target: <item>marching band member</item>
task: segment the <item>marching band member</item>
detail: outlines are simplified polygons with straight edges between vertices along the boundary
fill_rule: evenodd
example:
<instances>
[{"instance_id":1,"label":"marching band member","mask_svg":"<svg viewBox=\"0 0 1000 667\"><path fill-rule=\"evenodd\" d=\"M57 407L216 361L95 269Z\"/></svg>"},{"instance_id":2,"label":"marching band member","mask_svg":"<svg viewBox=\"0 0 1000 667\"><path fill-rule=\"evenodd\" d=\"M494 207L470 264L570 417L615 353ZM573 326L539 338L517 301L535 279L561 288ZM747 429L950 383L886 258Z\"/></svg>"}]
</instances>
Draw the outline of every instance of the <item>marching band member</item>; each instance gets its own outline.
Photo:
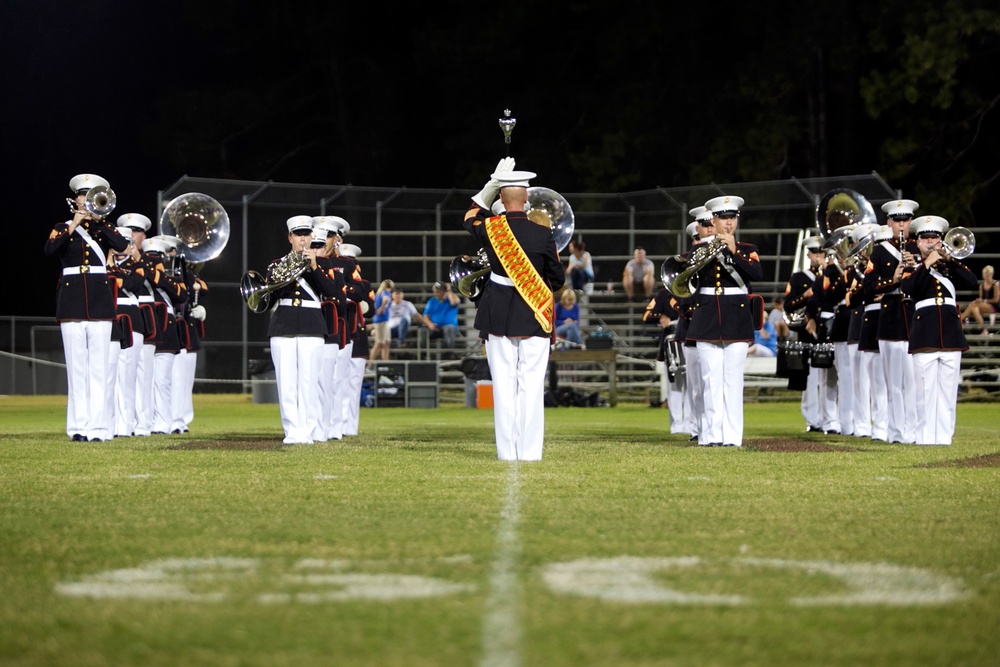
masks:
<instances>
[{"instance_id":1,"label":"marching band member","mask_svg":"<svg viewBox=\"0 0 1000 667\"><path fill-rule=\"evenodd\" d=\"M658 324L661 328L657 358L658 366L662 368L661 401L666 402L669 413L670 433L691 433L682 429L686 427L683 398L685 382L683 373L672 373L669 367L671 354L667 348L669 343L668 336L673 335L673 341L677 343L676 332L679 326L680 315L671 304L677 301L666 288L658 291L647 305L643 315L643 321L650 324Z\"/></svg>"},{"instance_id":2,"label":"marching band member","mask_svg":"<svg viewBox=\"0 0 1000 667\"><path fill-rule=\"evenodd\" d=\"M153 368L153 419L151 427L152 433L161 434L176 432L173 408L173 366L178 352L186 347L187 326L176 318L188 296L184 284L164 268L164 259L171 249L171 243L161 236L146 238L142 246L153 265L155 292L154 308L162 327L162 335L156 341Z\"/></svg>"},{"instance_id":3,"label":"marching band member","mask_svg":"<svg viewBox=\"0 0 1000 667\"><path fill-rule=\"evenodd\" d=\"M871 387L864 353L859 350L859 346L866 305L862 288L864 273L859 264L862 258L859 250L859 256L850 266L845 275L844 307L849 310L849 320L846 339L846 347L851 381L849 385L839 378L840 391L850 393L852 427L849 434L843 418L845 413L841 410L841 424L843 433L868 438L872 437L872 404ZM866 242L867 235L874 232L880 226L871 224L861 224L854 227L849 235L853 253L859 243ZM843 401L843 392L838 398Z\"/></svg>"},{"instance_id":4,"label":"marching band member","mask_svg":"<svg viewBox=\"0 0 1000 667\"><path fill-rule=\"evenodd\" d=\"M336 369L341 348L345 344L346 312L346 301L344 275L341 264L334 265L335 254L334 247L340 243L339 225L335 224L332 216L318 216L312 218L313 224L312 238L310 245L316 252L318 265L336 284L334 297L323 297L321 307L326 325L324 344L320 352L320 367L318 372L320 411L313 439L320 442L342 439L342 432L334 432L334 412L336 408Z\"/></svg>"},{"instance_id":5,"label":"marching band member","mask_svg":"<svg viewBox=\"0 0 1000 667\"><path fill-rule=\"evenodd\" d=\"M339 289L343 304L342 310L341 345L338 351L330 399L331 411L325 415L327 438L332 439L341 439L345 433L345 416L349 410L347 388L351 372L354 344L359 326L363 329L363 302L365 295L358 263L342 251L343 239L349 232L351 227L347 220L338 216L322 216L312 220L322 228L328 230L327 243L330 255L324 262L329 276L331 270L342 278L344 284Z\"/></svg>"},{"instance_id":6,"label":"marching band member","mask_svg":"<svg viewBox=\"0 0 1000 667\"><path fill-rule=\"evenodd\" d=\"M913 257L917 252L916 245L909 241L909 228L918 204L911 200L894 200L883 205L882 210L888 214L888 223L893 237L878 242L872 251L863 287L869 294L881 296L877 335L885 379L888 417L887 436L889 441L895 443L911 443L915 442L916 404L914 389L912 359L908 353L909 325L912 314L912 301L901 292L900 283L904 266L913 264Z\"/></svg>"},{"instance_id":7,"label":"marching band member","mask_svg":"<svg viewBox=\"0 0 1000 667\"><path fill-rule=\"evenodd\" d=\"M132 230L133 243L140 249L140 262L145 281L140 291L137 295L146 330L139 358L136 381L137 386L136 405L136 425L135 434L139 436L147 436L151 434L155 411L154 386L156 345L164 336L166 324L166 310L156 299L156 288L165 270L160 255L142 251L152 222L147 217L136 214L130 214L127 224Z\"/></svg>"},{"instance_id":8,"label":"marching band member","mask_svg":"<svg viewBox=\"0 0 1000 667\"><path fill-rule=\"evenodd\" d=\"M956 300L958 290L976 288L977 280L973 272L942 249L942 236L949 226L946 219L936 216L921 216L912 225L921 261L903 277L900 288L914 300L914 312L908 348L913 360L916 403L918 419L915 440L919 445L950 445L955 431L957 398L960 379L961 354L968 349Z\"/></svg>"},{"instance_id":9,"label":"marching band member","mask_svg":"<svg viewBox=\"0 0 1000 667\"><path fill-rule=\"evenodd\" d=\"M525 213L529 181L535 173L514 170L514 158L500 160L490 180L472 199L472 205L464 216L463 226L482 246L489 258L492 271L477 304L475 326L486 343L487 359L493 383L495 440L499 460L540 460L543 454L545 377L554 327L553 291L562 287L565 281L564 267L559 259L551 228L531 221ZM493 215L490 208L498 194L506 213Z\"/></svg>"},{"instance_id":10,"label":"marching band member","mask_svg":"<svg viewBox=\"0 0 1000 667\"><path fill-rule=\"evenodd\" d=\"M353 331L351 358L343 402L343 436L356 436L358 432L360 413L360 396L369 353L369 342L363 314L374 312L374 293L370 282L361 278L361 290L364 296L360 302L350 301L350 309L356 312L357 321ZM362 251L357 245L344 243L340 247L342 256L356 260ZM360 264L356 275L360 276Z\"/></svg>"},{"instance_id":11,"label":"marching band member","mask_svg":"<svg viewBox=\"0 0 1000 667\"><path fill-rule=\"evenodd\" d=\"M686 382L686 400L685 413L688 417L688 428L691 434L691 441L697 442L700 434L704 429L704 381L699 359L697 344L687 336L698 295L696 293L684 299L680 299L674 307L681 316L682 321L679 325L684 336L683 352L685 360ZM695 217L695 228L693 232L688 228L694 244L711 242L715 235L711 212L704 205L689 210L689 214Z\"/></svg>"},{"instance_id":12,"label":"marching band member","mask_svg":"<svg viewBox=\"0 0 1000 667\"><path fill-rule=\"evenodd\" d=\"M84 208L87 191L96 186L110 187L106 180L94 174L79 174L70 180L69 186L75 197L71 205L74 210L72 219L54 226L45 245L45 255L59 258L62 268L57 294L56 319L60 326L67 369L67 433L73 441L107 441L114 437L107 418L107 376L109 368L109 347L116 310L112 287L107 273L106 258L110 250L124 251L129 244L101 218L95 217Z\"/></svg>"},{"instance_id":13,"label":"marching band member","mask_svg":"<svg viewBox=\"0 0 1000 667\"><path fill-rule=\"evenodd\" d=\"M309 247L312 236L312 217L301 215L289 218L286 223L291 253L269 264L266 280L268 284L288 283L272 292L272 300L277 304L272 312L268 330L272 359L275 369L281 418L284 434L284 444L313 444L320 410L318 375L327 326L321 310L322 297L336 297L336 284L318 264L315 251ZM305 265L305 271L296 278L286 275L290 264L300 268L299 257Z\"/></svg>"},{"instance_id":14,"label":"marching band member","mask_svg":"<svg viewBox=\"0 0 1000 667\"><path fill-rule=\"evenodd\" d=\"M860 302L864 304L863 315L859 334L858 349L863 356L864 372L869 384L869 400L871 412L871 438L875 441L886 441L888 437L888 402L884 362L878 339L878 328L882 308L881 303L882 295L873 293L868 290L868 276L875 270L870 256L867 261L862 282ZM892 236L892 229L886 225L880 225L874 237L873 245L890 240Z\"/></svg>"},{"instance_id":15,"label":"marching band member","mask_svg":"<svg viewBox=\"0 0 1000 667\"><path fill-rule=\"evenodd\" d=\"M755 245L737 242L734 235L744 199L734 196L720 196L707 201L704 206L711 212L715 238L725 244L718 254L698 272L700 287L687 335L688 340L696 341L704 387L704 415L703 428L699 433L699 445L741 446L743 437L743 374L749 343L754 340L754 326L749 298L752 280L761 280L763 272Z\"/></svg>"},{"instance_id":16,"label":"marching band member","mask_svg":"<svg viewBox=\"0 0 1000 667\"><path fill-rule=\"evenodd\" d=\"M190 298L182 305L179 320L187 328L187 345L185 349L180 350L174 362L172 381L172 409L174 418L172 432L187 433L194 418L193 393L196 372L198 352L202 349L201 341L204 337L204 324L207 313L202 300L208 291L207 283L198 276L193 267L181 254L175 258L175 272L177 279L183 282ZM181 248L175 247L175 253Z\"/></svg>"},{"instance_id":17,"label":"marching band member","mask_svg":"<svg viewBox=\"0 0 1000 667\"><path fill-rule=\"evenodd\" d=\"M137 421L136 406L138 368L146 330L146 322L140 309L138 297L145 282L144 269L138 248L132 241L132 229L121 224L128 216L120 216L116 231L130 242L125 252L119 253L112 251L109 264L109 273L117 286L117 311L119 319L128 318L131 339L128 345L122 344L117 363L112 372L116 377L112 413L115 417L114 436L128 437L134 435Z\"/></svg>"}]
</instances>

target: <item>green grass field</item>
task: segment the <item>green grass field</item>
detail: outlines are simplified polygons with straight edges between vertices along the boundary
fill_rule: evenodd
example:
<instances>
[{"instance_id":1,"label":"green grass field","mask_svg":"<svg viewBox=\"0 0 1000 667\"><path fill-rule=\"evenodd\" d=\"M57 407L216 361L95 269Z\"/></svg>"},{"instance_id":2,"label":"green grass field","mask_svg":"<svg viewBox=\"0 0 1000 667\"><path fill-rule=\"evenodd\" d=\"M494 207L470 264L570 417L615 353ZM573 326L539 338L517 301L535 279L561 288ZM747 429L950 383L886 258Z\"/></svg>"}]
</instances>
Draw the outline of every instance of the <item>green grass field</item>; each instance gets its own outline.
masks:
<instances>
[{"instance_id":1,"label":"green grass field","mask_svg":"<svg viewBox=\"0 0 1000 667\"><path fill-rule=\"evenodd\" d=\"M247 396L201 395L192 434L74 444L63 434L65 398L0 397L0 664L19 665L1000 665L1000 408L990 404L961 404L956 442L952 447L901 446L804 433L797 403L746 404L746 448L703 448L667 433L665 411L634 406L548 410L545 461L517 465L495 461L491 412L463 408L362 410L361 436L323 445L283 447L276 405L253 405Z\"/></svg>"}]
</instances>

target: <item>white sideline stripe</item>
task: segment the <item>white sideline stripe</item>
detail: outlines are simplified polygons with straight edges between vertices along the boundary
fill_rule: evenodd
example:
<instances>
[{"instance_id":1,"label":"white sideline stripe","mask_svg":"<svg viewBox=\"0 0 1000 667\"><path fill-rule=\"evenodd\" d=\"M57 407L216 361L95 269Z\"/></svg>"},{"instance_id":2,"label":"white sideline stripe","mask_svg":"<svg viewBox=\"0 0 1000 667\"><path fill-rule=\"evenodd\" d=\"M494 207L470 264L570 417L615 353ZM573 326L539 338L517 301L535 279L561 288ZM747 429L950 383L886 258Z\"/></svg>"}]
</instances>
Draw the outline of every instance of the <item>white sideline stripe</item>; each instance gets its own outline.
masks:
<instances>
[{"instance_id":1,"label":"white sideline stripe","mask_svg":"<svg viewBox=\"0 0 1000 667\"><path fill-rule=\"evenodd\" d=\"M489 591L486 603L486 611L482 625L482 658L480 664L484 667L514 667L520 664L520 652L521 627L517 612L518 604L518 593L517 566L521 549L518 534L520 494L519 462L515 461L510 464L506 480L505 497L496 534L495 556L489 583Z\"/></svg>"}]
</instances>

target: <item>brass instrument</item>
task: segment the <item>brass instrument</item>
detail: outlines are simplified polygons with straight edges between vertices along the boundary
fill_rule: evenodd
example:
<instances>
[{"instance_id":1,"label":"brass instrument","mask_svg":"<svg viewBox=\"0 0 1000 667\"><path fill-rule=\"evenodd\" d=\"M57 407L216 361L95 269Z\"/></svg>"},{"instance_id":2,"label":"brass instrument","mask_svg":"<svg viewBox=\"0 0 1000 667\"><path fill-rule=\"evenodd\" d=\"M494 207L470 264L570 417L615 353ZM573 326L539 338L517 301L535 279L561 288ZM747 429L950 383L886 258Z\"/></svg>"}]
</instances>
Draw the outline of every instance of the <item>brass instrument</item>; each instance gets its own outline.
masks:
<instances>
[{"instance_id":1,"label":"brass instrument","mask_svg":"<svg viewBox=\"0 0 1000 667\"><path fill-rule=\"evenodd\" d=\"M108 216L114 209L116 205L116 196L113 190L108 187L102 185L91 188L87 191L84 202L84 208L92 218L102 219ZM75 199L69 198L65 198L73 215L79 212Z\"/></svg>"},{"instance_id":2,"label":"brass instrument","mask_svg":"<svg viewBox=\"0 0 1000 667\"><path fill-rule=\"evenodd\" d=\"M945 235L941 243L936 249L940 250L950 258L961 261L974 253L976 243L974 234L968 229L964 227L956 227L949 230Z\"/></svg>"},{"instance_id":3,"label":"brass instrument","mask_svg":"<svg viewBox=\"0 0 1000 667\"><path fill-rule=\"evenodd\" d=\"M698 287L697 273L705 266L710 263L721 250L726 247L725 241L715 238L706 244L695 248L687 259L680 254L669 258L661 265L661 280L667 290L677 298L686 298L692 295Z\"/></svg>"},{"instance_id":4,"label":"brass instrument","mask_svg":"<svg viewBox=\"0 0 1000 667\"><path fill-rule=\"evenodd\" d=\"M271 293L288 285L299 278L312 264L302 251L292 251L278 261L270 273L271 282L254 270L248 271L241 279L241 293L248 307L253 313L262 313L270 308Z\"/></svg>"},{"instance_id":5,"label":"brass instrument","mask_svg":"<svg viewBox=\"0 0 1000 667\"><path fill-rule=\"evenodd\" d=\"M178 254L183 256L187 262L201 264L217 257L227 245L230 231L230 223L228 214L218 201L204 194L193 192L183 194L171 200L164 208L159 221L161 235L177 236L181 243L178 249Z\"/></svg>"},{"instance_id":6,"label":"brass instrument","mask_svg":"<svg viewBox=\"0 0 1000 667\"><path fill-rule=\"evenodd\" d=\"M572 237L575 229L575 217L569 202L559 193L547 187L527 187L528 200L525 209L526 216L537 224L551 228L557 251L561 252L568 244ZM491 271L489 259L484 249L480 249L475 256L465 255L455 257L449 269L449 278L459 294L474 300L480 296Z\"/></svg>"}]
</instances>

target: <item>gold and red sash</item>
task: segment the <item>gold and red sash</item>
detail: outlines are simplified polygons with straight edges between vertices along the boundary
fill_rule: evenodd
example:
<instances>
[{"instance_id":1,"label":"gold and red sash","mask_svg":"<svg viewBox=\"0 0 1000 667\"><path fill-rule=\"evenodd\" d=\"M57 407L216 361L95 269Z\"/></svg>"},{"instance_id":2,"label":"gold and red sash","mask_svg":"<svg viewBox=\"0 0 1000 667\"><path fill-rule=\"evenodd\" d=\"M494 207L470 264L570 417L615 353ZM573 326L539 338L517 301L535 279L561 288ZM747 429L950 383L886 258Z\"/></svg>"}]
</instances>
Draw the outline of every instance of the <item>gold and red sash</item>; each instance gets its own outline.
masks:
<instances>
[{"instance_id":1,"label":"gold and red sash","mask_svg":"<svg viewBox=\"0 0 1000 667\"><path fill-rule=\"evenodd\" d=\"M489 217L485 222L486 233L504 271L514 284L519 294L532 309L535 317L546 333L551 333L553 329L554 313L554 302L552 292L529 259L514 235L504 215Z\"/></svg>"}]
</instances>

